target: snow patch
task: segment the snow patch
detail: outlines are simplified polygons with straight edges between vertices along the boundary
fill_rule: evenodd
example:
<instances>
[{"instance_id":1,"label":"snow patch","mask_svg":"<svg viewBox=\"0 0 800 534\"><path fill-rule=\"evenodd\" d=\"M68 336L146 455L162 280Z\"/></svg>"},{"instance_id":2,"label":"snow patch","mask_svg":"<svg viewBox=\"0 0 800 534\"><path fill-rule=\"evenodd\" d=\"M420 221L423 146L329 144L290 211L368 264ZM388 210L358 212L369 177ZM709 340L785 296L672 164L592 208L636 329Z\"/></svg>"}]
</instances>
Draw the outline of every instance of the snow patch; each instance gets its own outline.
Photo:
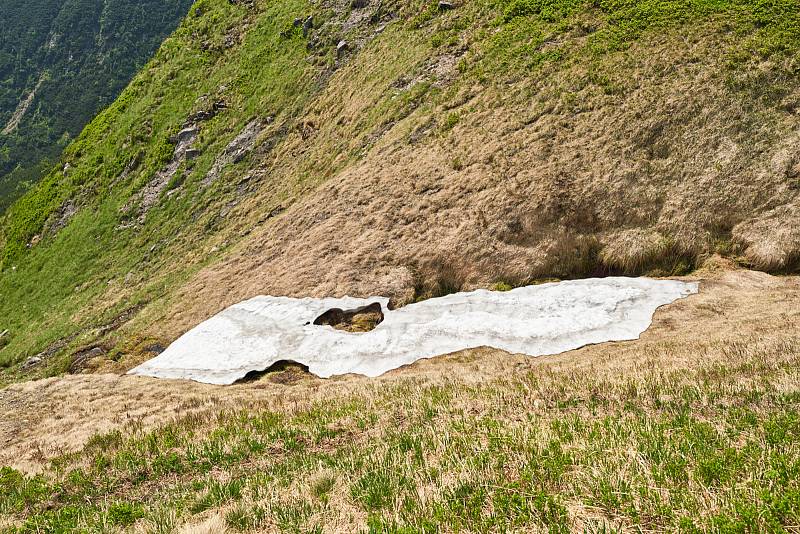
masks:
<instances>
[{"instance_id":1,"label":"snow patch","mask_svg":"<svg viewBox=\"0 0 800 534\"><path fill-rule=\"evenodd\" d=\"M596 343L637 339L649 326L656 308L697 292L699 284L676 281L618 277L561 282L520 288L505 292L478 291L454 294L409 305L397 310L388 310L388 299L381 297L362 299L349 297L316 299L260 296L230 307L186 333L157 357L131 370L128 374L175 379L187 379L213 384L231 384L252 371L262 371L280 360L293 360L308 367L311 372L321 377L352 373L374 377L417 360L483 346L534 356L555 354ZM385 319L372 330L364 333L352 333L313 323L322 313L335 308L346 310L375 304L380 303Z\"/></svg>"}]
</instances>

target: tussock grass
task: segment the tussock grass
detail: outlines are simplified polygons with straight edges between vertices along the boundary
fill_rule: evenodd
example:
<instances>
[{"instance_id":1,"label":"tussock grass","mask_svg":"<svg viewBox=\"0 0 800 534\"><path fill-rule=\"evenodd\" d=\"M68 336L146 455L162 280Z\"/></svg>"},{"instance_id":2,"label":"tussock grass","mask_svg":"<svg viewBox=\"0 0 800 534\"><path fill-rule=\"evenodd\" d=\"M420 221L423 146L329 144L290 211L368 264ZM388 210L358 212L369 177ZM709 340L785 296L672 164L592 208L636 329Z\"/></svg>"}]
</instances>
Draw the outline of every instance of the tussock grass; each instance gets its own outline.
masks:
<instances>
[{"instance_id":1,"label":"tussock grass","mask_svg":"<svg viewBox=\"0 0 800 534\"><path fill-rule=\"evenodd\" d=\"M424 387L408 379L285 411L219 411L175 421L153 431L97 436L80 452L55 459L47 473L29 478L7 467L0 472L0 513L11 521L9 532L115 529L131 524L144 531L159 532L209 510L222 515L228 531L323 532L385 532L608 531L635 529L666 531L784 532L800 521L800 339L793 335L765 338L732 335L726 341L653 343L638 357L647 364L621 369L599 368L588 375L584 369L543 364L524 374L470 387L454 381ZM671 364L691 357L688 368Z\"/></svg>"}]
</instances>

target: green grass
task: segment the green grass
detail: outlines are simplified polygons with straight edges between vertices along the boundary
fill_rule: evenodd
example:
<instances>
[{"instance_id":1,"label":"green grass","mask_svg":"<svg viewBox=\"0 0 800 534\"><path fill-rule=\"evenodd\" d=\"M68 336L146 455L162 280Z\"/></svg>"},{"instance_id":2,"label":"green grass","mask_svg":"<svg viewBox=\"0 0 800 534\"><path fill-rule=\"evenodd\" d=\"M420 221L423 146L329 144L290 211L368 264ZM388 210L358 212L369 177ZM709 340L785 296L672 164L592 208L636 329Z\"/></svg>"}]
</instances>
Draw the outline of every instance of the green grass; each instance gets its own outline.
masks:
<instances>
[{"instance_id":1,"label":"green grass","mask_svg":"<svg viewBox=\"0 0 800 534\"><path fill-rule=\"evenodd\" d=\"M348 521L346 509L358 510L368 519L352 523L355 530L375 532L491 532L538 528L566 532L580 521L592 531L611 531L621 527L663 531L708 532L786 532L800 522L800 397L797 391L797 339L774 346L723 346L728 358L674 371L651 370L635 379L599 376L580 380L568 372L543 370L477 387L452 385L418 387L411 381L376 387L355 396L335 397L292 413L261 411L211 413L179 420L150 432L98 435L80 452L55 459L45 475L26 477L8 467L0 471L0 514L18 524L7 532L94 530L107 525L139 524L157 532L168 506L175 524L201 512L222 508L228 527L242 532L273 527L283 532L319 532L329 520Z\"/></svg>"}]
</instances>

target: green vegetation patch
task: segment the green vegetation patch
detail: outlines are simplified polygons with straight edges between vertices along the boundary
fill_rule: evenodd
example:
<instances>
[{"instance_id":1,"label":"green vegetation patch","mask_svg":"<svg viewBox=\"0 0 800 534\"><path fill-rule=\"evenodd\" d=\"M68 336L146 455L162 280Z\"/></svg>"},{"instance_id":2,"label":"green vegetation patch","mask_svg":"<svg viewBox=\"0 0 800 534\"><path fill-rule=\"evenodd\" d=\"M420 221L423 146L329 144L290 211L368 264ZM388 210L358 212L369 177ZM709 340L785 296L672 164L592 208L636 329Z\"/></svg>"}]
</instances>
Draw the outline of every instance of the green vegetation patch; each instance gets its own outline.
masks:
<instances>
[{"instance_id":1,"label":"green vegetation patch","mask_svg":"<svg viewBox=\"0 0 800 534\"><path fill-rule=\"evenodd\" d=\"M409 380L350 397L335 397L290 415L270 411L224 412L186 418L152 431L97 436L79 453L55 459L46 475L27 477L7 467L0 471L0 513L19 525L7 532L94 530L107 525L140 525L153 531L164 526L164 505L172 511L171 526L207 510L223 509L228 527L244 532L272 528L285 532L320 532L327 522L347 520L345 510L356 507L367 519L356 527L374 532L498 531L539 528L562 533L579 526L607 531L622 528L667 531L785 532L800 520L800 394L784 385L797 382L797 339L787 344L746 349L746 356L726 364L708 364L689 370L652 372L635 380L597 378L577 380L568 373L540 372L479 387L453 385L417 387Z\"/></svg>"}]
</instances>

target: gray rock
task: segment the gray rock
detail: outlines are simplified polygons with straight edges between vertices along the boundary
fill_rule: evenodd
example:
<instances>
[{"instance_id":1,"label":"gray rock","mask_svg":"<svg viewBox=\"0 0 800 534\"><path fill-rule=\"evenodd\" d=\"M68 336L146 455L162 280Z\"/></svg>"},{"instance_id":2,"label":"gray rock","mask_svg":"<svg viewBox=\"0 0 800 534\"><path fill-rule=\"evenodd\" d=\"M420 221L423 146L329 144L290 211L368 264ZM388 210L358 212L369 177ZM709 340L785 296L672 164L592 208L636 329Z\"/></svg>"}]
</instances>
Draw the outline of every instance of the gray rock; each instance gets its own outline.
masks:
<instances>
[{"instance_id":1,"label":"gray rock","mask_svg":"<svg viewBox=\"0 0 800 534\"><path fill-rule=\"evenodd\" d=\"M439 0L438 7L440 11L452 10L455 7L453 3L448 1L443 0Z\"/></svg>"},{"instance_id":2,"label":"gray rock","mask_svg":"<svg viewBox=\"0 0 800 534\"><path fill-rule=\"evenodd\" d=\"M171 141L176 144L185 142L196 136L200 130L196 126L192 125L182 130L172 137Z\"/></svg>"},{"instance_id":3,"label":"gray rock","mask_svg":"<svg viewBox=\"0 0 800 534\"><path fill-rule=\"evenodd\" d=\"M200 155L201 155L201 151L199 149L192 148L188 149L187 148L185 155L187 159L194 159Z\"/></svg>"},{"instance_id":4,"label":"gray rock","mask_svg":"<svg viewBox=\"0 0 800 534\"><path fill-rule=\"evenodd\" d=\"M93 347L78 352L73 355L69 370L73 374L81 372L90 366L91 360L105 355L106 353L104 349L100 347Z\"/></svg>"},{"instance_id":5,"label":"gray rock","mask_svg":"<svg viewBox=\"0 0 800 534\"><path fill-rule=\"evenodd\" d=\"M105 351L101 348L99 347L95 347L85 352L80 354L80 356L89 359L87 358L92 358L104 355Z\"/></svg>"},{"instance_id":6,"label":"gray rock","mask_svg":"<svg viewBox=\"0 0 800 534\"><path fill-rule=\"evenodd\" d=\"M29 369L38 365L42 362L42 358L37 356L35 356L26 360L22 365L22 369Z\"/></svg>"},{"instance_id":7,"label":"gray rock","mask_svg":"<svg viewBox=\"0 0 800 534\"><path fill-rule=\"evenodd\" d=\"M314 25L313 20L313 16L308 16L303 24L303 33L304 37L307 37L310 31L313 29Z\"/></svg>"},{"instance_id":8,"label":"gray rock","mask_svg":"<svg viewBox=\"0 0 800 534\"><path fill-rule=\"evenodd\" d=\"M223 152L217 159L202 182L204 186L210 185L219 177L226 166L233 163L237 163L246 157L254 147L257 139L262 130L262 124L259 119L255 119L248 123L239 135L230 142ZM272 122L273 118L269 117L263 122L268 124Z\"/></svg>"},{"instance_id":9,"label":"gray rock","mask_svg":"<svg viewBox=\"0 0 800 534\"><path fill-rule=\"evenodd\" d=\"M340 56L344 54L347 50L349 45L348 44L346 40L341 40L337 45L336 49L337 53L337 56Z\"/></svg>"}]
</instances>

